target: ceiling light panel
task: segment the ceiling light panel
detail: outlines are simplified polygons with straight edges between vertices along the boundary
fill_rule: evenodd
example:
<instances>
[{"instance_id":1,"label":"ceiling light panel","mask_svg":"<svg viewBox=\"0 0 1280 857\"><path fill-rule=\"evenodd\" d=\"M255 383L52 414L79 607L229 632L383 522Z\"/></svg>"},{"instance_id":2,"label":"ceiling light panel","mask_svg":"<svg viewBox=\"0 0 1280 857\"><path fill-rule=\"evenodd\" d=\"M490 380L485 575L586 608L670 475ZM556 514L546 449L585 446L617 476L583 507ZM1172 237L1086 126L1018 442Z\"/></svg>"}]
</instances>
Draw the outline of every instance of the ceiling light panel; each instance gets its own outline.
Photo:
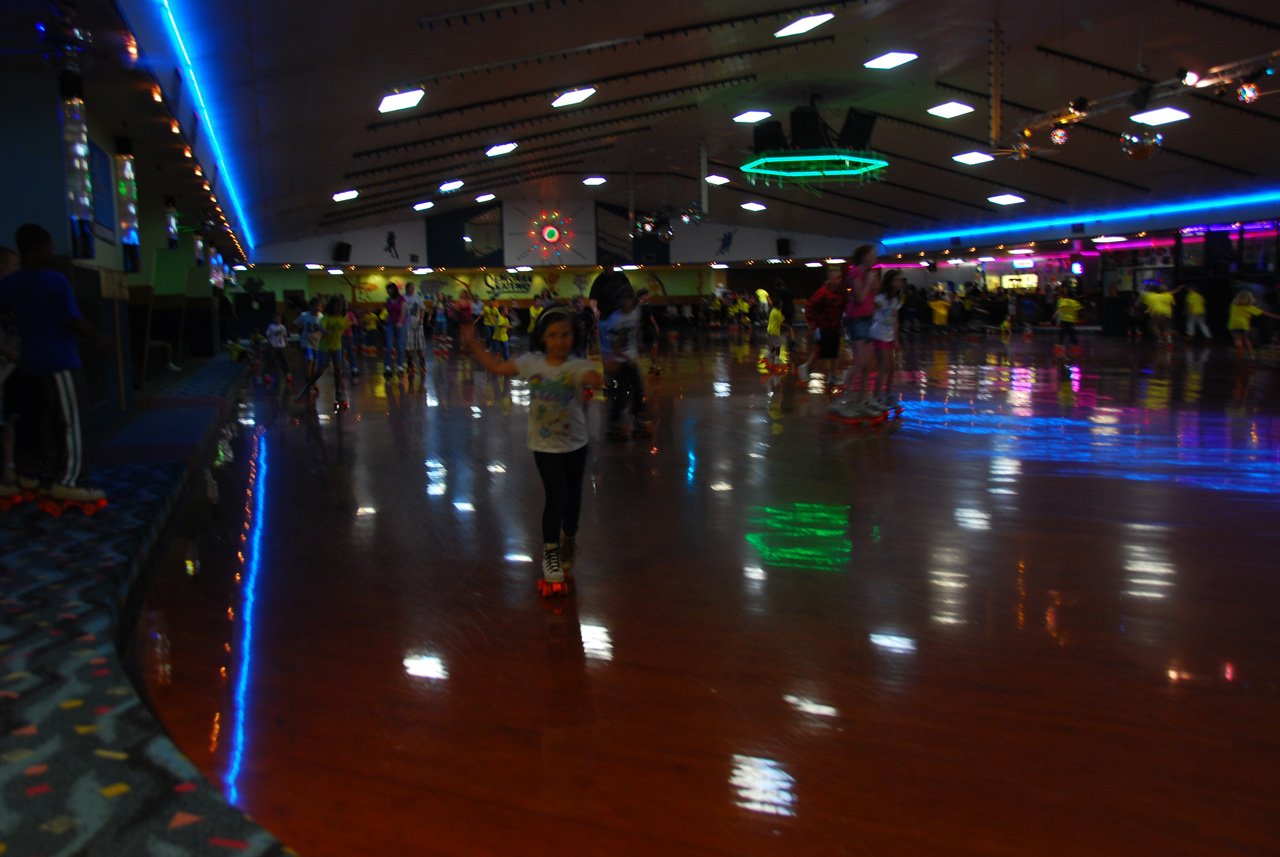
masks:
<instances>
[{"instance_id":1,"label":"ceiling light panel","mask_svg":"<svg viewBox=\"0 0 1280 857\"><path fill-rule=\"evenodd\" d=\"M926 112L930 114L941 118L948 119L953 118L973 112L974 108L969 105L954 101L950 101L928 109Z\"/></svg>"},{"instance_id":2,"label":"ceiling light panel","mask_svg":"<svg viewBox=\"0 0 1280 857\"><path fill-rule=\"evenodd\" d=\"M585 88L573 90L565 93L556 98L552 103L552 107L562 107L574 105L582 102L594 95L597 90L593 87L585 87Z\"/></svg>"},{"instance_id":3,"label":"ceiling light panel","mask_svg":"<svg viewBox=\"0 0 1280 857\"><path fill-rule=\"evenodd\" d=\"M384 97L378 107L379 113L387 113L416 107L425 95L424 89L419 88L408 91L390 94Z\"/></svg>"},{"instance_id":4,"label":"ceiling light panel","mask_svg":"<svg viewBox=\"0 0 1280 857\"><path fill-rule=\"evenodd\" d=\"M775 32L774 36L779 38L806 33L835 17L833 12L818 14L806 16L797 20Z\"/></svg>"},{"instance_id":5,"label":"ceiling light panel","mask_svg":"<svg viewBox=\"0 0 1280 857\"><path fill-rule=\"evenodd\" d=\"M993 161L994 157L986 153L975 151L955 155L952 159L960 163L967 165L974 165Z\"/></svg>"},{"instance_id":6,"label":"ceiling light panel","mask_svg":"<svg viewBox=\"0 0 1280 857\"><path fill-rule=\"evenodd\" d=\"M988 201L1002 206L1023 203L1025 199L1014 194L1004 194L988 197Z\"/></svg>"},{"instance_id":7,"label":"ceiling light panel","mask_svg":"<svg viewBox=\"0 0 1280 857\"><path fill-rule=\"evenodd\" d=\"M864 63L864 67L871 69L885 70L895 68L902 65L918 59L918 54L907 52L889 52Z\"/></svg>"},{"instance_id":8,"label":"ceiling light panel","mask_svg":"<svg viewBox=\"0 0 1280 857\"><path fill-rule=\"evenodd\" d=\"M733 121L739 123L749 124L758 122L768 118L772 115L769 111L754 110L742 113L734 117Z\"/></svg>"},{"instance_id":9,"label":"ceiling light panel","mask_svg":"<svg viewBox=\"0 0 1280 857\"><path fill-rule=\"evenodd\" d=\"M518 148L518 144L513 142L494 145L485 152L488 157L495 157L507 154Z\"/></svg>"},{"instance_id":10,"label":"ceiling light panel","mask_svg":"<svg viewBox=\"0 0 1280 857\"><path fill-rule=\"evenodd\" d=\"M746 210L756 212L766 210L767 206L758 202L753 202L742 203L741 208Z\"/></svg>"},{"instance_id":11,"label":"ceiling light panel","mask_svg":"<svg viewBox=\"0 0 1280 857\"><path fill-rule=\"evenodd\" d=\"M1143 112L1129 117L1132 121L1151 126L1162 125L1190 118L1190 113L1171 107L1165 107Z\"/></svg>"}]
</instances>

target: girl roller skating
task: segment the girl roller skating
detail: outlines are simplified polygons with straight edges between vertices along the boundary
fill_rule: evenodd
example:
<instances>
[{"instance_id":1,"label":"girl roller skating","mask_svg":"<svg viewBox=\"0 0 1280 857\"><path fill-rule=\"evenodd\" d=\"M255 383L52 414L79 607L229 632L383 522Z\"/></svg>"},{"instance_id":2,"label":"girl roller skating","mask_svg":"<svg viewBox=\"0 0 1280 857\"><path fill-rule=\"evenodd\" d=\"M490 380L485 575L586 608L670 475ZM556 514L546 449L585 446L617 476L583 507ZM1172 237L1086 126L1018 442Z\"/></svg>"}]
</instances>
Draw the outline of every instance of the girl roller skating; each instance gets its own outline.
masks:
<instances>
[{"instance_id":1,"label":"girl roller skating","mask_svg":"<svg viewBox=\"0 0 1280 857\"><path fill-rule=\"evenodd\" d=\"M584 396L585 387L599 387L604 380L593 362L572 356L581 345L582 331L575 315L567 307L555 306L542 313L534 329L533 352L505 360L483 349L471 324L460 327L460 348L492 375L519 376L529 383L528 445L533 452L546 497L542 520L543 576L538 585L540 595L568 594L565 572L574 566L583 477L588 453L588 438Z\"/></svg>"}]
</instances>

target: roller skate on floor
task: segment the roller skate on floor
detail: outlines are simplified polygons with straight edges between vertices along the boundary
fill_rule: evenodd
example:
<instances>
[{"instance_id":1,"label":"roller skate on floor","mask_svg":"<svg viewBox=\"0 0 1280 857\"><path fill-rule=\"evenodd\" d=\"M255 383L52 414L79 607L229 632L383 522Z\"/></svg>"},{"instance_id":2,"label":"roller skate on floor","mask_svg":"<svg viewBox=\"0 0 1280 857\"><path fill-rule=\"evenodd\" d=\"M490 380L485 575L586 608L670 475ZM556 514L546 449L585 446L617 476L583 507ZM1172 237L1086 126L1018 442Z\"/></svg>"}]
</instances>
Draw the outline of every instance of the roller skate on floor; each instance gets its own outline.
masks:
<instances>
[{"instance_id":1,"label":"roller skate on floor","mask_svg":"<svg viewBox=\"0 0 1280 857\"><path fill-rule=\"evenodd\" d=\"M345 399L337 399L334 403L334 413L341 413L349 410L349 402Z\"/></svg>"},{"instance_id":2,"label":"roller skate on floor","mask_svg":"<svg viewBox=\"0 0 1280 857\"><path fill-rule=\"evenodd\" d=\"M23 502L28 499L28 494L21 489L18 485L7 483L0 483L0 510L6 511Z\"/></svg>"},{"instance_id":3,"label":"roller skate on floor","mask_svg":"<svg viewBox=\"0 0 1280 857\"><path fill-rule=\"evenodd\" d=\"M72 486L55 483L46 489L39 489L37 496L37 506L41 511L54 516L61 516L67 509L78 508L87 516L91 516L107 506L107 500L104 492L100 489L82 486Z\"/></svg>"},{"instance_id":4,"label":"roller skate on floor","mask_svg":"<svg viewBox=\"0 0 1280 857\"><path fill-rule=\"evenodd\" d=\"M548 544L544 546L543 567L543 577L537 581L538 592L543 597L568 595L570 590L571 578L566 575L561 560L561 547L556 544Z\"/></svg>"}]
</instances>

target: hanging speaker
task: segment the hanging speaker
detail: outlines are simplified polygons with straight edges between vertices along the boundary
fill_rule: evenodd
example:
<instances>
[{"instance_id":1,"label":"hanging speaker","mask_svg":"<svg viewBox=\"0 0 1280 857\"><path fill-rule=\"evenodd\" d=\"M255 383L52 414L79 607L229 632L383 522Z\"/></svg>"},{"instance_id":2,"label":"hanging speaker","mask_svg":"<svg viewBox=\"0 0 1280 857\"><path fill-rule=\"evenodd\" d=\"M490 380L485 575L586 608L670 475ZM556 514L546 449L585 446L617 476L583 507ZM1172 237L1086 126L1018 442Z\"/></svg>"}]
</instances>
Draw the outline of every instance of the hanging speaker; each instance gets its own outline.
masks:
<instances>
[{"instance_id":1,"label":"hanging speaker","mask_svg":"<svg viewBox=\"0 0 1280 857\"><path fill-rule=\"evenodd\" d=\"M753 128L753 147L756 154L764 152L781 150L789 148L782 124L779 120L770 119L755 124Z\"/></svg>"},{"instance_id":2,"label":"hanging speaker","mask_svg":"<svg viewBox=\"0 0 1280 857\"><path fill-rule=\"evenodd\" d=\"M792 110L790 117L792 147L798 149L819 149L829 147L830 142L826 127L816 107L810 106L801 106Z\"/></svg>"},{"instance_id":3,"label":"hanging speaker","mask_svg":"<svg viewBox=\"0 0 1280 857\"><path fill-rule=\"evenodd\" d=\"M335 242L332 247L331 254L332 261L337 262L348 262L350 258L352 246L350 243L342 242Z\"/></svg>"},{"instance_id":4,"label":"hanging speaker","mask_svg":"<svg viewBox=\"0 0 1280 857\"><path fill-rule=\"evenodd\" d=\"M790 258L792 254L792 250L791 239L787 238L778 238L776 241L777 256L784 259Z\"/></svg>"},{"instance_id":5,"label":"hanging speaker","mask_svg":"<svg viewBox=\"0 0 1280 857\"><path fill-rule=\"evenodd\" d=\"M865 150L870 148L870 140L877 118L874 114L865 113L852 107L846 114L845 121L837 141L837 147L858 150Z\"/></svg>"}]
</instances>

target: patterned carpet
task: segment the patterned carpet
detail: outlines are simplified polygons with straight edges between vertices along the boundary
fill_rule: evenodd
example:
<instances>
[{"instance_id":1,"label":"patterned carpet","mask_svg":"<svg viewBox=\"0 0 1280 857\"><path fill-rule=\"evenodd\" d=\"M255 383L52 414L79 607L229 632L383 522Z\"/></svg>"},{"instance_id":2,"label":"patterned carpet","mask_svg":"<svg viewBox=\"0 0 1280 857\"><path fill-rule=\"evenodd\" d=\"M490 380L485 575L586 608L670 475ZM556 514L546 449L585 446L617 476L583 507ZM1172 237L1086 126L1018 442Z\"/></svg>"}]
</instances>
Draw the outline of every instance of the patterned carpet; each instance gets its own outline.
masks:
<instances>
[{"instance_id":1,"label":"patterned carpet","mask_svg":"<svg viewBox=\"0 0 1280 857\"><path fill-rule=\"evenodd\" d=\"M0 513L0 855L20 857L51 855L203 855L224 853L265 855L293 853L224 800L221 795L172 744L130 684L117 652L120 612L188 478L184 462L110 465L94 469L94 481L106 490L111 504L93 517L72 510L57 518L46 515L29 502ZM220 409L203 409L202 419L166 414L162 405L153 411L156 426L140 415L114 443L144 443L158 431L180 431L191 444L200 443ZM227 394L239 380L244 368L224 361L205 366L180 388L183 395Z\"/></svg>"}]
</instances>

